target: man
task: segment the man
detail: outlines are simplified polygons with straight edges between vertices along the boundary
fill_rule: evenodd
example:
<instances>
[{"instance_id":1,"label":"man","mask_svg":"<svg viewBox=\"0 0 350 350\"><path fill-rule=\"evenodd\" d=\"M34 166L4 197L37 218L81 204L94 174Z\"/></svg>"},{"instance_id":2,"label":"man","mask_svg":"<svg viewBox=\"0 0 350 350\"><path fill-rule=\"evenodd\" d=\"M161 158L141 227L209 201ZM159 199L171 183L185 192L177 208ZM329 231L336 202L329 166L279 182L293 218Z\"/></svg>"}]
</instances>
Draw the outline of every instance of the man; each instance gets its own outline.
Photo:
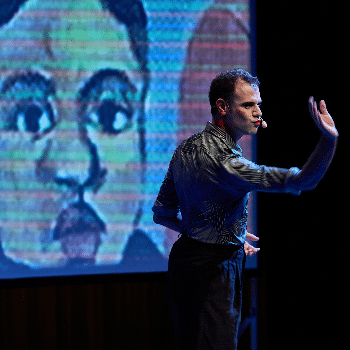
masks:
<instances>
[{"instance_id":1,"label":"man","mask_svg":"<svg viewBox=\"0 0 350 350\"><path fill-rule=\"evenodd\" d=\"M258 249L247 244L246 237L256 239L247 233L247 208L249 192L253 190L290 193L297 195L303 190L312 190L321 179L332 160L335 151L338 134L333 121L326 108L325 102L321 100L319 112L313 98L309 99L310 113L322 133L319 143L302 170L295 168L285 169L258 165L242 157L242 152L237 142L243 135L255 135L260 125L266 127L260 108L261 100L258 79L241 69L236 69L218 75L211 83L209 98L212 109L212 123L208 122L205 129L186 140L176 149L153 209L155 222L181 233L181 237L173 246L169 260L168 296L170 311L177 341L177 349L236 349L242 299L242 285L245 259L245 255L255 253ZM180 209L182 217L178 216Z\"/></svg>"}]
</instances>

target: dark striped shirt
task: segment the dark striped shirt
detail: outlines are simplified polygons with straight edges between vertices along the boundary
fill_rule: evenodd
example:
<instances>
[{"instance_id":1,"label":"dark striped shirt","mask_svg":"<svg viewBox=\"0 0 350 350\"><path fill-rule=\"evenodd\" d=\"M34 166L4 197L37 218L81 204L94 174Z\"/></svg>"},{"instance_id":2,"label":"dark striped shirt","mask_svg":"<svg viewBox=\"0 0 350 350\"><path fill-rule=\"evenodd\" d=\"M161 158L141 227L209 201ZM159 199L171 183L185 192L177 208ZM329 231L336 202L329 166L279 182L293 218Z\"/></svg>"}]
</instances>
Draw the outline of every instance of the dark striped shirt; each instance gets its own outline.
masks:
<instances>
[{"instance_id":1,"label":"dark striped shirt","mask_svg":"<svg viewBox=\"0 0 350 350\"><path fill-rule=\"evenodd\" d=\"M253 190L262 191L291 193L297 195L301 193L294 179L300 170L296 168L287 169L257 165L243 157L241 148L235 143L229 135L218 127L208 122L205 129L182 142L175 152L170 163L169 168L161 187L152 211L159 217L176 217L181 211L182 221L181 233L200 241L209 243L243 245L246 237L249 192Z\"/></svg>"}]
</instances>

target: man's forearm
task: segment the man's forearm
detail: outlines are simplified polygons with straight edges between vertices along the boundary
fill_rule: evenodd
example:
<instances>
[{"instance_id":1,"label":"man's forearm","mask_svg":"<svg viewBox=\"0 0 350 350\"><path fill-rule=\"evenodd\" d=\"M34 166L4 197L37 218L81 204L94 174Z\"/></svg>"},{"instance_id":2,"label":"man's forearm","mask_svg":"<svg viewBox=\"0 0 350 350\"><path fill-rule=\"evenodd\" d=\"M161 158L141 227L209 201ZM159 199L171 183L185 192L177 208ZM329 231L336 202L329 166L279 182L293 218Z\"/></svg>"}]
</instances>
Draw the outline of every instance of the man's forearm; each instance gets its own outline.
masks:
<instances>
[{"instance_id":1,"label":"man's forearm","mask_svg":"<svg viewBox=\"0 0 350 350\"><path fill-rule=\"evenodd\" d=\"M154 213L153 220L156 224L159 224L168 228L172 230L177 232L181 232L181 219L177 217L175 217L171 218L158 216L155 214Z\"/></svg>"},{"instance_id":2,"label":"man's forearm","mask_svg":"<svg viewBox=\"0 0 350 350\"><path fill-rule=\"evenodd\" d=\"M315 188L318 183L322 178L327 170L334 156L336 148L337 142L337 137L332 139L325 136L321 134L320 140L316 147L314 151L309 158L296 178L297 183L301 190L311 190Z\"/></svg>"}]
</instances>

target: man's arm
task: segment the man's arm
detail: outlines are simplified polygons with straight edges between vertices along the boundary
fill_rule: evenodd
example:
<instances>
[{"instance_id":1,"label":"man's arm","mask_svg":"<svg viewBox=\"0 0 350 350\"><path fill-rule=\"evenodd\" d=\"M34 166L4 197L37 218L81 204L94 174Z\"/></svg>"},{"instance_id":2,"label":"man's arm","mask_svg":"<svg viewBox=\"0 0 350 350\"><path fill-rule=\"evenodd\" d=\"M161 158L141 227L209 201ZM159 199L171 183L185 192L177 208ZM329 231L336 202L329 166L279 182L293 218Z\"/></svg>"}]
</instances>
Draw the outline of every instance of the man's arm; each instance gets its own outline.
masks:
<instances>
[{"instance_id":1,"label":"man's arm","mask_svg":"<svg viewBox=\"0 0 350 350\"><path fill-rule=\"evenodd\" d=\"M310 190L314 189L327 170L332 161L336 148L338 136L338 132L334 122L327 110L325 102L322 100L320 103L320 111L318 110L317 105L312 96L309 101L309 107L310 113L319 129L321 130L322 134L318 143L314 151L309 158L296 178L296 182L301 190Z\"/></svg>"},{"instance_id":2,"label":"man's arm","mask_svg":"<svg viewBox=\"0 0 350 350\"><path fill-rule=\"evenodd\" d=\"M181 219L178 217L164 217L154 214L153 219L153 221L157 224L159 224L168 228L174 231L179 232L181 231Z\"/></svg>"},{"instance_id":3,"label":"man's arm","mask_svg":"<svg viewBox=\"0 0 350 350\"><path fill-rule=\"evenodd\" d=\"M156 200L152 209L154 213L153 220L155 223L166 227L177 232L181 232L181 221L179 213L179 202L174 181L172 173L172 164L174 157L174 155L172 161L170 162L169 169L166 175L159 192Z\"/></svg>"}]
</instances>

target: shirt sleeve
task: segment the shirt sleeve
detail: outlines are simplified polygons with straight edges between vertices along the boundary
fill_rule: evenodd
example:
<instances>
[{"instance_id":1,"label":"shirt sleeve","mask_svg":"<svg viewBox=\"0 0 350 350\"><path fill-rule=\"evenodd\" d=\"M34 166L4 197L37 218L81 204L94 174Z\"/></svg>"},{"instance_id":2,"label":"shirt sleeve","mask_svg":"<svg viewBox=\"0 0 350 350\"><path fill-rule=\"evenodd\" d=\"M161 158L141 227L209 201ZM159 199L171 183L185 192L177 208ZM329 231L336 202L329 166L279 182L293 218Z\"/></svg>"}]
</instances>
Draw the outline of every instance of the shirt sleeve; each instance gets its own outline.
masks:
<instances>
[{"instance_id":1,"label":"shirt sleeve","mask_svg":"<svg viewBox=\"0 0 350 350\"><path fill-rule=\"evenodd\" d=\"M162 184L156 200L152 209L154 213L158 216L163 217L176 217L179 212L179 202L172 173L172 163L171 163L168 171Z\"/></svg>"},{"instance_id":2,"label":"shirt sleeve","mask_svg":"<svg viewBox=\"0 0 350 350\"><path fill-rule=\"evenodd\" d=\"M300 171L296 166L288 169L285 168L271 167L263 165L258 165L253 162L248 160L243 157L238 157L236 158L230 158L223 162L223 174L226 179L234 188L249 191L254 190L267 192L290 193L298 196L301 192L295 180Z\"/></svg>"}]
</instances>

